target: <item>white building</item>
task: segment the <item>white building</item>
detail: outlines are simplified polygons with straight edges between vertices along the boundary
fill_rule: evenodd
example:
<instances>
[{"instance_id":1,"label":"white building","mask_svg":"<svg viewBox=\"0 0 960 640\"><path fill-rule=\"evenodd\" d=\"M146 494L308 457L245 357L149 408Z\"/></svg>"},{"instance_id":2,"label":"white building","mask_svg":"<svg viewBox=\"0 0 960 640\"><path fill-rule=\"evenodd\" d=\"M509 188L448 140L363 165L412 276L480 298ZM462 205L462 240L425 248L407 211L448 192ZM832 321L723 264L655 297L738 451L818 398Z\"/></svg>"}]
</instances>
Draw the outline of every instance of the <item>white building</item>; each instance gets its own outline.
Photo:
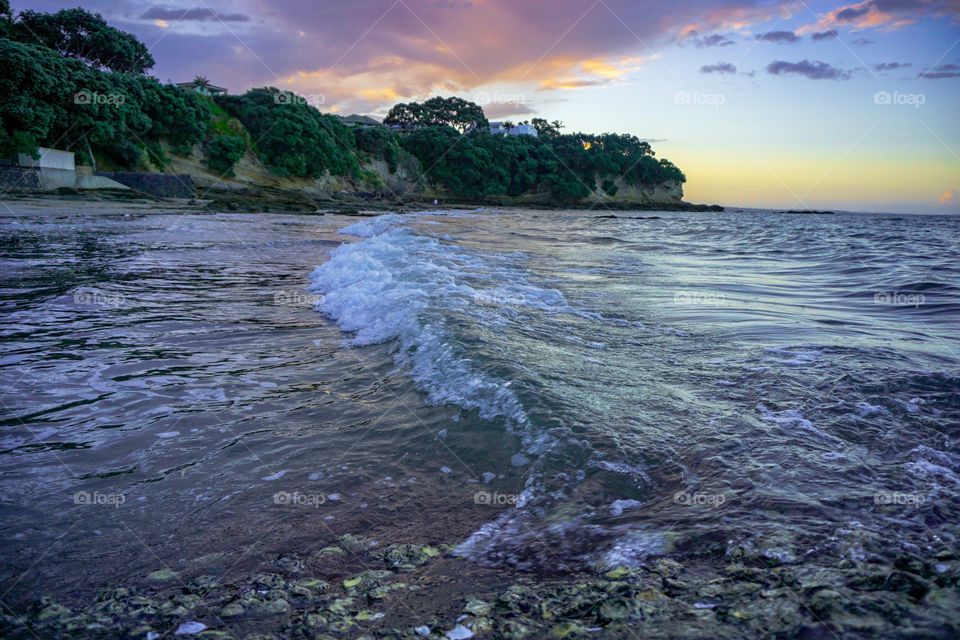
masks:
<instances>
[{"instance_id":1,"label":"white building","mask_svg":"<svg viewBox=\"0 0 960 640\"><path fill-rule=\"evenodd\" d=\"M20 153L18 159L19 166L24 167L73 171L75 170L75 154L71 152L49 148L40 147L38 150L40 158L36 159L25 153Z\"/></svg>"},{"instance_id":2,"label":"white building","mask_svg":"<svg viewBox=\"0 0 960 640\"><path fill-rule=\"evenodd\" d=\"M509 130L505 127L503 122L490 122L490 133L496 135L530 135L537 138L537 132L534 126L528 124L514 125Z\"/></svg>"}]
</instances>

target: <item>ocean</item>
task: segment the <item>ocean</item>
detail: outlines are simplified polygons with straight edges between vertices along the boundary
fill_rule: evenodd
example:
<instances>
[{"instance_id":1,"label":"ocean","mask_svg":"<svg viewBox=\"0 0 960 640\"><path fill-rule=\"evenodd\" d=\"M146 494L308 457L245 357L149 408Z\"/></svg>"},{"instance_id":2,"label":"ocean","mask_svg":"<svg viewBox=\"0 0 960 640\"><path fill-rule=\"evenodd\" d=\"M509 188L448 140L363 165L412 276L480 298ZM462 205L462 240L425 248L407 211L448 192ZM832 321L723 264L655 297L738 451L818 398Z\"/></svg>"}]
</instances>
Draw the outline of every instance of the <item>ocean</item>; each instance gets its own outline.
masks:
<instances>
[{"instance_id":1,"label":"ocean","mask_svg":"<svg viewBox=\"0 0 960 640\"><path fill-rule=\"evenodd\" d=\"M874 214L790 215L759 211L699 213L467 209L369 217L244 214L205 215L124 205L21 207L0 213L2 429L0 433L0 592L23 608L41 591L66 598L114 584L139 585L164 566L190 577L250 573L328 548L349 533L381 548L394 543L446 544L460 567L558 577L648 567L663 560L827 567L912 555L931 558L957 549L960 490L960 217Z\"/></svg>"}]
</instances>

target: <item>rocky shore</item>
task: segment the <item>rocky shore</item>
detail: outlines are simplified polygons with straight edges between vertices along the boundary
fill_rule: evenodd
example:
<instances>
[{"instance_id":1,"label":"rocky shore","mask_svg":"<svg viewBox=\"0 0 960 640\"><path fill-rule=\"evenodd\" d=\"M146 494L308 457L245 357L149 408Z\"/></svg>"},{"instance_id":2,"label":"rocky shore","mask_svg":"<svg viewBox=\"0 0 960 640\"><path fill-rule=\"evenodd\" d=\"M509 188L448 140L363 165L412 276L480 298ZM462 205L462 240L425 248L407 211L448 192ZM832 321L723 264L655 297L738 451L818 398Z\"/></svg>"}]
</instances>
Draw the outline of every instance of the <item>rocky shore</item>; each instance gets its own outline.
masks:
<instances>
[{"instance_id":1,"label":"rocky shore","mask_svg":"<svg viewBox=\"0 0 960 640\"><path fill-rule=\"evenodd\" d=\"M445 201L434 204L435 199L388 192L367 192L328 194L320 194L304 190L286 189L270 186L238 187L200 189L195 199L165 199L152 197L141 192L109 189L83 190L64 188L54 191L19 191L5 196L5 199L99 202L156 203L165 209L178 208L197 211L218 212L272 212L314 214L333 213L343 215L377 215L384 212L406 213L412 211L420 211L436 207L446 209L456 208L471 209L481 206L520 207L531 209L557 210L557 206L532 202L515 203L503 200L478 202ZM705 212L724 211L720 205L702 205L683 202L666 202L660 203L614 201L565 206L570 210L617 211L672 211Z\"/></svg>"},{"instance_id":2,"label":"rocky shore","mask_svg":"<svg viewBox=\"0 0 960 640\"><path fill-rule=\"evenodd\" d=\"M720 557L692 557L683 562L668 558L653 559L645 569L617 568L599 573L546 576L486 569L455 556L448 545L393 544L385 547L361 536L344 535L336 544L307 555L277 556L270 571L242 577L211 573L188 579L163 566L126 586L112 586L86 598L79 594L39 597L21 611L0 615L0 636L7 638L137 638L149 640L168 637L272 639L305 638L511 638L956 638L960 630L960 559L948 550L928 558L912 555L825 564L784 564L737 549Z\"/></svg>"}]
</instances>

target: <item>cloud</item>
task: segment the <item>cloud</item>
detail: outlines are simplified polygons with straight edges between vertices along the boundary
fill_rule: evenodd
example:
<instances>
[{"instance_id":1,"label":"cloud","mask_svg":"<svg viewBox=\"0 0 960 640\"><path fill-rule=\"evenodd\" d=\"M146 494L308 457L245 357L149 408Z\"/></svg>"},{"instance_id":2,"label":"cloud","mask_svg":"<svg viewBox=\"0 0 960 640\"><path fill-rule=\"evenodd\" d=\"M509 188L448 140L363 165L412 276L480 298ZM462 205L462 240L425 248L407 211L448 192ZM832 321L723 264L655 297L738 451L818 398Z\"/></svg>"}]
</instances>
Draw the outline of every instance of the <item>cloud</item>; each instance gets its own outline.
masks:
<instances>
[{"instance_id":1,"label":"cloud","mask_svg":"<svg viewBox=\"0 0 960 640\"><path fill-rule=\"evenodd\" d=\"M888 63L879 63L873 65L873 69L877 71L891 71L912 66L911 63L892 62Z\"/></svg>"},{"instance_id":2,"label":"cloud","mask_svg":"<svg viewBox=\"0 0 960 640\"><path fill-rule=\"evenodd\" d=\"M150 45L156 62L155 74L163 80L185 81L199 73L234 92L270 85L308 95L323 94L327 108L337 106L345 113L374 113L392 106L391 96L398 95L401 101L420 100L436 95L467 94L495 86L510 85L532 95L535 90L563 92L578 88L606 86L629 82L639 64L623 61L644 53L646 60L680 38L695 46L726 48L741 42L738 31L803 13L793 0L710 0L675 4L660 0L605 0L596 4L577 0L552 0L548 11L535 0L293 0L220 0L188 1L83 0L83 5ZM166 29L153 21L166 21Z\"/></svg>"},{"instance_id":3,"label":"cloud","mask_svg":"<svg viewBox=\"0 0 960 640\"><path fill-rule=\"evenodd\" d=\"M850 78L851 74L849 71L841 70L825 62L804 60L796 63L783 61L775 61L769 64L766 69L769 74L776 75L792 74L800 75L813 80L829 79L838 80L846 80Z\"/></svg>"},{"instance_id":4,"label":"cloud","mask_svg":"<svg viewBox=\"0 0 960 640\"><path fill-rule=\"evenodd\" d=\"M792 31L772 31L766 33L760 34L756 36L756 40L760 41L776 43L796 43L801 39Z\"/></svg>"},{"instance_id":5,"label":"cloud","mask_svg":"<svg viewBox=\"0 0 960 640\"><path fill-rule=\"evenodd\" d=\"M152 6L140 16L141 19L159 21L166 23L182 21L213 22L250 22L250 17L242 13L220 14L208 8L177 9L158 6Z\"/></svg>"},{"instance_id":6,"label":"cloud","mask_svg":"<svg viewBox=\"0 0 960 640\"><path fill-rule=\"evenodd\" d=\"M956 189L949 189L941 196L940 200L940 204L947 205L955 205L960 204L960 192Z\"/></svg>"},{"instance_id":7,"label":"cloud","mask_svg":"<svg viewBox=\"0 0 960 640\"><path fill-rule=\"evenodd\" d=\"M725 74L733 74L737 72L736 66L731 63L720 62L714 65L706 65L700 68L700 73L705 74L712 74L716 73Z\"/></svg>"},{"instance_id":8,"label":"cloud","mask_svg":"<svg viewBox=\"0 0 960 640\"><path fill-rule=\"evenodd\" d=\"M736 43L726 36L719 34L710 34L712 35L694 38L693 42L695 46L699 48L720 47L724 47L733 45Z\"/></svg>"},{"instance_id":9,"label":"cloud","mask_svg":"<svg viewBox=\"0 0 960 640\"><path fill-rule=\"evenodd\" d=\"M837 38L839 34L837 30L832 29L827 31L821 32L815 32L811 34L812 40L816 41L820 41L830 39Z\"/></svg>"},{"instance_id":10,"label":"cloud","mask_svg":"<svg viewBox=\"0 0 960 640\"><path fill-rule=\"evenodd\" d=\"M866 46L871 45L876 43L875 41L867 38L858 38L853 40L853 44L860 46Z\"/></svg>"},{"instance_id":11,"label":"cloud","mask_svg":"<svg viewBox=\"0 0 960 640\"><path fill-rule=\"evenodd\" d=\"M960 64L954 64L952 63L930 68L918 75L919 78L930 79L932 80L954 78L960 77Z\"/></svg>"},{"instance_id":12,"label":"cloud","mask_svg":"<svg viewBox=\"0 0 960 640\"><path fill-rule=\"evenodd\" d=\"M840 26L860 29L871 28L897 29L914 23L923 18L932 17L960 17L960 4L955 0L866 0L858 3L840 7L830 12L816 23L800 30L801 34L809 30L820 30Z\"/></svg>"}]
</instances>

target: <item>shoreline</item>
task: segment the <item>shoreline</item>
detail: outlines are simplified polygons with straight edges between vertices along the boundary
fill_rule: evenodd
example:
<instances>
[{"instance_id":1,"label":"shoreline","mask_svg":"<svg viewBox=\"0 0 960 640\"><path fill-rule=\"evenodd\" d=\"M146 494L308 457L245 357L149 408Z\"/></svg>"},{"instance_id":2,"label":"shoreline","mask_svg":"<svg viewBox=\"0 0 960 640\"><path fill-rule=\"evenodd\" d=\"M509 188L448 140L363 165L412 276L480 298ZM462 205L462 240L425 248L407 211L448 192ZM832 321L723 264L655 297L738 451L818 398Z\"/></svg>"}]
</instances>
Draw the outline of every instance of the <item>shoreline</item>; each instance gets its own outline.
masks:
<instances>
[{"instance_id":1,"label":"shoreline","mask_svg":"<svg viewBox=\"0 0 960 640\"><path fill-rule=\"evenodd\" d=\"M321 214L328 213L361 216L378 215L385 212L405 213L435 209L472 209L483 207L519 208L535 210L638 211L719 212L726 210L723 206L679 202L602 202L566 204L562 206L543 202L524 202L482 201L472 202L455 200L445 201L435 205L433 198L363 198L354 196L318 197L307 192L258 187L253 189L235 190L231 189L209 190L201 197L189 199L167 199L151 196L140 192L114 189L90 190L62 189L55 191L29 191L9 192L0 197L0 201L27 202L101 202L115 204L156 204L165 209L176 208L194 212L280 213Z\"/></svg>"}]
</instances>

